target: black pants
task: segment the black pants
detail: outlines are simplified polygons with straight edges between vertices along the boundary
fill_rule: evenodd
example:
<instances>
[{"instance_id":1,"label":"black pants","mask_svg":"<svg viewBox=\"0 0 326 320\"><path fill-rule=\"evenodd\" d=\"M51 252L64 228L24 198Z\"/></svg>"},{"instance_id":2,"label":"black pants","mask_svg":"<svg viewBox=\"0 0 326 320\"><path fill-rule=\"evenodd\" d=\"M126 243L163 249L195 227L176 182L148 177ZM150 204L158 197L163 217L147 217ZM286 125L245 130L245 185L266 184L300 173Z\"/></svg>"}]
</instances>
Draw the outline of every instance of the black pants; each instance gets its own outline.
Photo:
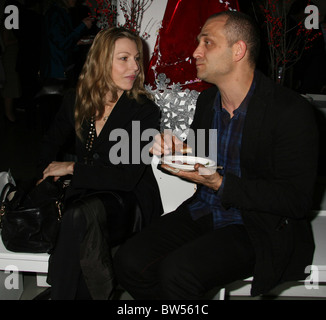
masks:
<instances>
[{"instance_id":1,"label":"black pants","mask_svg":"<svg viewBox=\"0 0 326 320\"><path fill-rule=\"evenodd\" d=\"M83 300L92 299L85 282L80 265L80 248L87 231L87 225L85 215L85 210L80 210L80 205L88 199L86 197L83 202L77 201L68 206L64 213L56 246L50 257L48 275L48 281L51 285L51 300ZM101 195L95 195L103 202L107 216L107 225L103 228L107 228L110 245L113 246L120 243L128 237L132 231L133 216L131 216L133 212L128 210L130 206L125 203L122 205L116 198L106 194ZM134 201L134 197L128 197L130 202Z\"/></svg>"},{"instance_id":2,"label":"black pants","mask_svg":"<svg viewBox=\"0 0 326 320\"><path fill-rule=\"evenodd\" d=\"M253 274L255 257L253 248L247 233L243 225L232 225L213 231L211 215L203 217L194 222L184 205L175 212L165 215L121 246L114 257L114 265L117 278L120 284L136 299L201 299L210 289L241 279L247 278Z\"/></svg>"}]
</instances>

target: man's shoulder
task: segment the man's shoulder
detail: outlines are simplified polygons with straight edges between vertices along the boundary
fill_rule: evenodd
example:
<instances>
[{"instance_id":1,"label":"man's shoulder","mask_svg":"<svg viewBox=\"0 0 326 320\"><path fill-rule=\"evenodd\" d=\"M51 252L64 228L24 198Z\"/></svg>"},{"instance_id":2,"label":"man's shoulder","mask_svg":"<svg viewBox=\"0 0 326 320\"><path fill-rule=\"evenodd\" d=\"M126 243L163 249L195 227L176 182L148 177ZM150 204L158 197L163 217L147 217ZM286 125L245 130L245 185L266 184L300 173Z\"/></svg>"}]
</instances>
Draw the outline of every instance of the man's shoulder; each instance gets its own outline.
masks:
<instances>
[{"instance_id":1,"label":"man's shoulder","mask_svg":"<svg viewBox=\"0 0 326 320\"><path fill-rule=\"evenodd\" d=\"M286 87L275 82L271 79L264 75L263 74L257 84L257 89L255 93L255 98L256 104L260 102L267 106L267 110L270 110L270 112L276 113L284 115L287 114L290 116L307 117L313 112L313 106L303 97L297 92L292 89Z\"/></svg>"}]
</instances>

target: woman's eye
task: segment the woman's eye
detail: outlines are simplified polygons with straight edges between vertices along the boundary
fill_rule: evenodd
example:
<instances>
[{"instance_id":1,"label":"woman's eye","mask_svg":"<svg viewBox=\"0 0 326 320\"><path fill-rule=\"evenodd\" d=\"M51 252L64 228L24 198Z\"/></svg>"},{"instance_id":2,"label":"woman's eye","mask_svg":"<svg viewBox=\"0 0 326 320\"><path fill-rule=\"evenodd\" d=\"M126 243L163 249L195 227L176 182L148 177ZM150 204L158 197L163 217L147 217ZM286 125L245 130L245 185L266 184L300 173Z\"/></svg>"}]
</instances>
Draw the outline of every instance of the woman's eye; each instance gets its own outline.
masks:
<instances>
[{"instance_id":1,"label":"woman's eye","mask_svg":"<svg viewBox=\"0 0 326 320\"><path fill-rule=\"evenodd\" d=\"M121 57L120 60L125 61L127 61L128 58L126 57Z\"/></svg>"}]
</instances>

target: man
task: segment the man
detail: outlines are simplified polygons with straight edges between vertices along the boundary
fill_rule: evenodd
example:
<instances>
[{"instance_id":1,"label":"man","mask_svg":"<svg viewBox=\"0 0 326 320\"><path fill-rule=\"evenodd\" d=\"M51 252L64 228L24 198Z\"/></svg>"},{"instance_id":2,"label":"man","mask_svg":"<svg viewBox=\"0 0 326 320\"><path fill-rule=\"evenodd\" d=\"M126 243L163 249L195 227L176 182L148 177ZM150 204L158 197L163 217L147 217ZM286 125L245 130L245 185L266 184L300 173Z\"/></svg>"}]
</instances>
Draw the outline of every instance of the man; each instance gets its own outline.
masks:
<instances>
[{"instance_id":1,"label":"man","mask_svg":"<svg viewBox=\"0 0 326 320\"><path fill-rule=\"evenodd\" d=\"M297 94L274 83L255 69L259 48L259 37L251 19L242 13L229 11L210 16L198 36L199 44L194 53L199 78L216 85L202 92L198 99L192 127L195 133L200 129L217 129L217 139L205 143L211 148L216 148L216 162L224 168L208 175L197 163L194 172L178 171L166 165L161 166L182 178L197 183L198 187L196 194L178 207L176 211L163 216L122 246L115 257L115 269L121 285L136 299L200 299L211 289L253 275L251 295L265 294L278 284L287 280L301 279L307 276L304 272L306 266L311 264L314 248L312 233L306 216L310 208L317 164L317 134L312 106ZM156 137L152 150L152 154L170 154L171 140L162 135ZM180 150L182 143L175 138L175 150Z\"/></svg>"}]
</instances>

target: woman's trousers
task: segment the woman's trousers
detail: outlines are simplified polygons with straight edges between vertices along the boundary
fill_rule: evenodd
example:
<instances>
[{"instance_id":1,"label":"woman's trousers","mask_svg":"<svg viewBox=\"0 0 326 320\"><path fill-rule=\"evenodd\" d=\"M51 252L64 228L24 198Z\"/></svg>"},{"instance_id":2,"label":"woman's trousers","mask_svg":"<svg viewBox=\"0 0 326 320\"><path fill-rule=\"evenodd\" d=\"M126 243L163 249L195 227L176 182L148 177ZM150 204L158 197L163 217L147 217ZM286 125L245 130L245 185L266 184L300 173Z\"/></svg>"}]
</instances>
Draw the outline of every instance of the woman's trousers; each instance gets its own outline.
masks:
<instances>
[{"instance_id":1,"label":"woman's trousers","mask_svg":"<svg viewBox=\"0 0 326 320\"><path fill-rule=\"evenodd\" d=\"M132 226L134 218L136 202L134 197L130 193L118 196L114 193L97 194L92 195L73 201L67 208L64 213L56 246L50 257L49 262L48 281L51 285L51 300L64 300L109 299L113 291L115 284L112 264L111 249L114 246L124 241L132 232Z\"/></svg>"}]
</instances>

